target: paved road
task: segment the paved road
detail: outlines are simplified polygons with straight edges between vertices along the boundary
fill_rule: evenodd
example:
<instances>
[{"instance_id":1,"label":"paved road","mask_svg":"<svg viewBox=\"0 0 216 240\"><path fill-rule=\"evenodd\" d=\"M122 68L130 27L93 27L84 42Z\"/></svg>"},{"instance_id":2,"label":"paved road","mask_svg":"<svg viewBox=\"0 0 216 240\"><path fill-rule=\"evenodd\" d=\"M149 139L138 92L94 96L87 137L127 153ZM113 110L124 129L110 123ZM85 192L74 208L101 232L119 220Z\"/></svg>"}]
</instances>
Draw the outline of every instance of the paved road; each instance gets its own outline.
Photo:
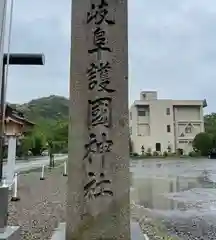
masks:
<instances>
[{"instance_id":1,"label":"paved road","mask_svg":"<svg viewBox=\"0 0 216 240\"><path fill-rule=\"evenodd\" d=\"M48 156L44 156L44 157L33 158L33 160L27 162L25 161L20 160L16 162L15 171L18 172L29 170L35 168L37 168L43 165L48 165L49 163L49 158ZM57 161L67 159L68 155L64 154L60 155L55 155L55 160ZM4 177L7 170L7 165L4 165L3 170L3 175Z\"/></svg>"}]
</instances>

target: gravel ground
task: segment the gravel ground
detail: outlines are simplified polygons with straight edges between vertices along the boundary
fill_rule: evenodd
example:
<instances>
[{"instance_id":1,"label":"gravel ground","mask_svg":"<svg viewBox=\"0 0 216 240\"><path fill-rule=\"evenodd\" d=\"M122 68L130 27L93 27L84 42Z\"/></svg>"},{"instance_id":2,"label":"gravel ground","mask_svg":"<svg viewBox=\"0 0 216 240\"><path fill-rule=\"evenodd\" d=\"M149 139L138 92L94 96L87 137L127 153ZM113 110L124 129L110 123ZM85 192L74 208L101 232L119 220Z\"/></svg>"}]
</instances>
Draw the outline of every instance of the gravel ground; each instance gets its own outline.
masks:
<instances>
[{"instance_id":1,"label":"gravel ground","mask_svg":"<svg viewBox=\"0 0 216 240\"><path fill-rule=\"evenodd\" d=\"M169 240L216 240L216 221L215 216L210 214L201 216L182 217L178 216L170 218L163 218L153 216L148 210L135 204L131 204L131 214L132 218L138 221L144 233L147 234L150 240L160 240L164 239Z\"/></svg>"},{"instance_id":2,"label":"gravel ground","mask_svg":"<svg viewBox=\"0 0 216 240\"><path fill-rule=\"evenodd\" d=\"M53 230L57 227L59 222L65 221L65 209L66 189L66 185L67 177L62 177L63 167L51 170L51 173L48 169L45 173L46 180L42 181L40 179L40 172L32 172L28 174L24 174L19 176L18 181L18 194L21 200L18 202L9 202L9 214L8 225L17 225L21 226L22 230L22 240L38 239L43 240L47 240L52 236Z\"/></svg>"},{"instance_id":3,"label":"gravel ground","mask_svg":"<svg viewBox=\"0 0 216 240\"><path fill-rule=\"evenodd\" d=\"M216 238L216 226L215 219L214 219L210 217L191 217L191 218L184 219L186 218L180 218L169 220L170 221L166 220L163 221L167 228L170 233L173 233L177 235L182 239L187 240L215 240Z\"/></svg>"},{"instance_id":4,"label":"gravel ground","mask_svg":"<svg viewBox=\"0 0 216 240\"><path fill-rule=\"evenodd\" d=\"M62 177L63 167L54 169L50 172L46 171L45 175L46 179L43 181L40 180L40 172L33 172L20 175L18 181L18 194L21 199L19 202L9 202L9 214L8 225L17 225L21 226L22 232L22 240L48 240L52 235L54 229L58 226L59 222L65 221L66 182L68 177ZM188 219L183 219L179 218L170 220L172 221L164 220L161 225L161 221L157 221L143 208L141 208L131 203L131 217L138 221L144 233L148 235L150 240L211 240L216 240L216 224L213 219L206 220L206 219L200 217Z\"/></svg>"},{"instance_id":5,"label":"gravel ground","mask_svg":"<svg viewBox=\"0 0 216 240\"><path fill-rule=\"evenodd\" d=\"M147 234L150 240L180 240L180 239L175 233L171 231L168 234L168 231L164 224L161 223L163 222L156 219L144 208L140 207L133 203L131 205L131 217L138 222L144 234Z\"/></svg>"},{"instance_id":6,"label":"gravel ground","mask_svg":"<svg viewBox=\"0 0 216 240\"><path fill-rule=\"evenodd\" d=\"M65 221L65 211L66 189L66 184L67 178L62 176L63 168L54 169L50 172L46 171L45 175L46 179L43 181L40 180L40 172L33 172L20 175L18 181L18 194L21 199L19 202L9 202L9 214L8 225L17 225L21 226L22 232L22 240L48 240L52 235L54 229L58 226L59 222ZM175 240L179 238L170 237L163 228L150 217L148 215L143 209L138 209L132 203L131 208L131 214L132 218L138 221L144 233L148 235L151 240ZM169 226L170 232L173 232L173 226L171 226L167 223Z\"/></svg>"}]
</instances>

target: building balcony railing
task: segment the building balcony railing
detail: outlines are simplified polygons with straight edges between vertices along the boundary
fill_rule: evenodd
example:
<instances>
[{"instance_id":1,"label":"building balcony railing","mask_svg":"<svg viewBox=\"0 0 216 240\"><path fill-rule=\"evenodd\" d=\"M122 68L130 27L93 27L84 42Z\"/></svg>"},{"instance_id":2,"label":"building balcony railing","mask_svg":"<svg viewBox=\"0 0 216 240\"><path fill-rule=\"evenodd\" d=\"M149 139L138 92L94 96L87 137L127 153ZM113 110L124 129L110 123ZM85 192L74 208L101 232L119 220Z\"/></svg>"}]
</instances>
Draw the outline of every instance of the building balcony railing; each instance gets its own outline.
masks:
<instances>
[{"instance_id":1,"label":"building balcony railing","mask_svg":"<svg viewBox=\"0 0 216 240\"><path fill-rule=\"evenodd\" d=\"M193 120L189 119L191 120L175 120L174 123L189 123L187 122L194 123L202 123L205 121L203 120Z\"/></svg>"}]
</instances>

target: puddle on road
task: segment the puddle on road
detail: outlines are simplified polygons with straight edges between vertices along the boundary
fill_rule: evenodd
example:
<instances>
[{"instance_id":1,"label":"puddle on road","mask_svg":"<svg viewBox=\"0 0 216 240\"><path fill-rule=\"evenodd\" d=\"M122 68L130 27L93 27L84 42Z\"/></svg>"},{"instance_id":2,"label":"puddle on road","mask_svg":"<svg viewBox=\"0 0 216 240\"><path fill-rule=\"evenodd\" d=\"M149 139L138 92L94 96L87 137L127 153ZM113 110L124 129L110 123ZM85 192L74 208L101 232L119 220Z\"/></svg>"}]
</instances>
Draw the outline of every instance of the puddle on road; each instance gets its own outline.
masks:
<instances>
[{"instance_id":1,"label":"puddle on road","mask_svg":"<svg viewBox=\"0 0 216 240\"><path fill-rule=\"evenodd\" d=\"M145 161L133 162L130 169L131 173L131 202L137 211L136 213L140 219L155 219L159 220L171 235L177 236L184 240L193 239L204 239L202 240L216 239L216 161L204 160L200 160L193 162L197 160L171 161L160 161L156 160L154 161Z\"/></svg>"}]
</instances>

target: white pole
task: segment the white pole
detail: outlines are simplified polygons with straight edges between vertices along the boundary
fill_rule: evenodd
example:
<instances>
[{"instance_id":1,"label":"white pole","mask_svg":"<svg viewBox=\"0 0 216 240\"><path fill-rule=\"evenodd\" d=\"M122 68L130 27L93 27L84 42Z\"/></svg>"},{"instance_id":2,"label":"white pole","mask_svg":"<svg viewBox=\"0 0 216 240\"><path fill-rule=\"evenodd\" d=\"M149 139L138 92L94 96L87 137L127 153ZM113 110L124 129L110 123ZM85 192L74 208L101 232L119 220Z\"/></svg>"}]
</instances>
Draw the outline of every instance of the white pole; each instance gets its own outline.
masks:
<instances>
[{"instance_id":1,"label":"white pole","mask_svg":"<svg viewBox=\"0 0 216 240\"><path fill-rule=\"evenodd\" d=\"M44 177L44 173L45 167L46 166L42 165L42 168L40 180L44 180L45 178Z\"/></svg>"},{"instance_id":2,"label":"white pole","mask_svg":"<svg viewBox=\"0 0 216 240\"><path fill-rule=\"evenodd\" d=\"M9 183L9 184L13 182L15 174L16 155L16 136L8 136L8 153L7 166L7 170L6 177L7 175L7 180Z\"/></svg>"},{"instance_id":3,"label":"white pole","mask_svg":"<svg viewBox=\"0 0 216 240\"><path fill-rule=\"evenodd\" d=\"M14 186L13 190L14 188L12 199L11 197L11 201L19 201L20 199L18 196L17 191L18 193L18 175L19 174L15 173L14 180Z\"/></svg>"},{"instance_id":4,"label":"white pole","mask_svg":"<svg viewBox=\"0 0 216 240\"><path fill-rule=\"evenodd\" d=\"M63 176L67 176L67 162L65 160L64 165L64 171Z\"/></svg>"},{"instance_id":5,"label":"white pole","mask_svg":"<svg viewBox=\"0 0 216 240\"><path fill-rule=\"evenodd\" d=\"M9 185L6 183L6 179L2 179L2 187L5 187Z\"/></svg>"}]
</instances>

